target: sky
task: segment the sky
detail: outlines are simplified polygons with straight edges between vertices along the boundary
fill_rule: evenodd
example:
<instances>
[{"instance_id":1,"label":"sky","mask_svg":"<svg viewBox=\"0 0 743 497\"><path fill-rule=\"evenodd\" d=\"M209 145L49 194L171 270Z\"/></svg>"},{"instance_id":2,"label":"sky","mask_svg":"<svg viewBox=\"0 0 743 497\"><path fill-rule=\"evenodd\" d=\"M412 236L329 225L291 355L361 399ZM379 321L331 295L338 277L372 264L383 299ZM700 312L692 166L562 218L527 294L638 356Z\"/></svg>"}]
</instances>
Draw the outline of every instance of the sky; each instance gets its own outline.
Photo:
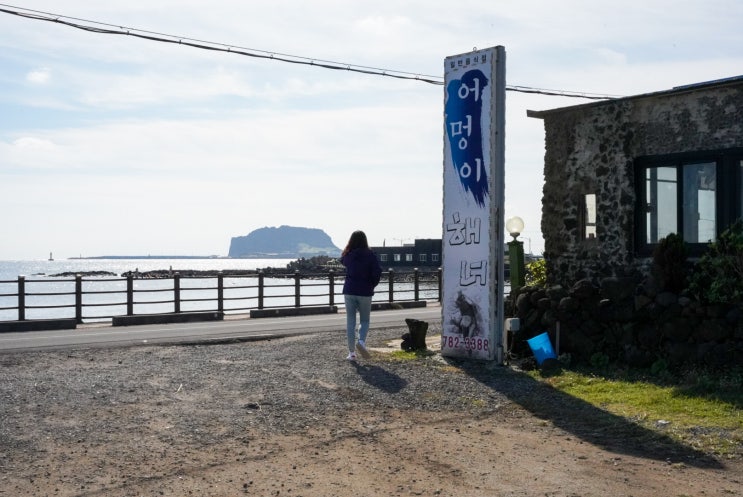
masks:
<instances>
[{"instance_id":1,"label":"sky","mask_svg":"<svg viewBox=\"0 0 743 497\"><path fill-rule=\"evenodd\" d=\"M88 26L130 29L275 55L274 60L147 40L131 36L95 33L0 12L0 260L27 260L111 255L227 255L231 238L268 226L287 225L323 229L341 249L352 231L362 228L373 246L409 244L417 238L442 238L444 87L437 84L278 61L277 57L407 73L442 80L445 57L500 45L506 48L506 86L614 96L629 96L743 74L743 3L739 0L654 0L611 2L596 0L405 1L395 0L275 0L269 1L199 0L18 0L0 9L50 14ZM527 110L544 110L589 103L588 99L506 91L505 218L520 216L526 225L521 235L526 251L539 255L544 249L541 228L544 145L543 121L527 117Z\"/></svg>"}]
</instances>

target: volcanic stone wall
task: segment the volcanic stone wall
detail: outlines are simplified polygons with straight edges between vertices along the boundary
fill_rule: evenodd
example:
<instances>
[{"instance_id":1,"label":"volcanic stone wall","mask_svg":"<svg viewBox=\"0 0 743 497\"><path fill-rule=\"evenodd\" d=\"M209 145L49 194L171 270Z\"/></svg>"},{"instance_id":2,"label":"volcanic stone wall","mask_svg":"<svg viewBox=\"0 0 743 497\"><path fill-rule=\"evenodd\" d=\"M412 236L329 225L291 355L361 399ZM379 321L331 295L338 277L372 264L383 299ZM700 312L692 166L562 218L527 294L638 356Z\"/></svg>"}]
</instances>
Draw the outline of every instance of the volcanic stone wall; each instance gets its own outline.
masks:
<instances>
[{"instance_id":1,"label":"volcanic stone wall","mask_svg":"<svg viewBox=\"0 0 743 497\"><path fill-rule=\"evenodd\" d=\"M622 277L606 277L596 284L584 278L568 288L556 285L545 288L524 287L511 294L507 302L507 315L519 317L521 326L509 339L511 355L519 357L532 356L526 340L547 331L554 347L561 354L570 354L572 362L594 364L603 360L639 367L649 367L662 360L670 369L697 365L715 369L743 365L743 309L740 304L716 305L705 305L696 300L661 289L651 277L639 282L634 278Z\"/></svg>"}]
</instances>

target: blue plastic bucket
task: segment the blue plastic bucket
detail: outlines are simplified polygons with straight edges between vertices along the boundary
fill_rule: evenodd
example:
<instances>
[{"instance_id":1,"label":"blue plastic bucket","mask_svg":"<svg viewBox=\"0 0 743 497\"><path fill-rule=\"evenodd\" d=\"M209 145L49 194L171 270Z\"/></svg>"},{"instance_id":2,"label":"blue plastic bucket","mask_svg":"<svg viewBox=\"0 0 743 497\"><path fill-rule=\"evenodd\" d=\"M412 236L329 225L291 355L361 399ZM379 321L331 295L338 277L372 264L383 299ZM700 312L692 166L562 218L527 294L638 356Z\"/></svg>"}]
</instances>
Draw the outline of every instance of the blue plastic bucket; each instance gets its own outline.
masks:
<instances>
[{"instance_id":1,"label":"blue plastic bucket","mask_svg":"<svg viewBox=\"0 0 743 497\"><path fill-rule=\"evenodd\" d=\"M553 359L557 357L554 351L547 332L543 333L527 340L528 343L536 359L538 365L541 365L546 359Z\"/></svg>"}]
</instances>

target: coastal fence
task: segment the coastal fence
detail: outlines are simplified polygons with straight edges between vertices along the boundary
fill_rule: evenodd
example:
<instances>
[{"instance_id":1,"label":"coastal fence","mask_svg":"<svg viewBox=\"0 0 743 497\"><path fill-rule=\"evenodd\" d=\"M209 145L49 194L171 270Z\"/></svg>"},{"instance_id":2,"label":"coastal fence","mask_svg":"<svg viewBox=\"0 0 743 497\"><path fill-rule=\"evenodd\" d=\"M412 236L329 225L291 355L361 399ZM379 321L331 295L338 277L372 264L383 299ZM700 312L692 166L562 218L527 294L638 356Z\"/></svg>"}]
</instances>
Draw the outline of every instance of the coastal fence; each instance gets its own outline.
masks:
<instances>
[{"instance_id":1,"label":"coastal fence","mask_svg":"<svg viewBox=\"0 0 743 497\"><path fill-rule=\"evenodd\" d=\"M122 277L88 277L81 275L64 278L27 278L21 275L15 280L0 280L0 322L58 319L74 319L77 324L112 321L116 317L149 314L199 312L217 312L227 314L242 314L255 310L343 305L342 288L345 274L330 270L324 273L266 273L259 271L252 275L217 272L216 276L183 276L178 272L173 272L171 277L139 278L131 272ZM390 303L432 301L441 302L441 270L423 272L416 268L411 271L385 271L373 298L373 303Z\"/></svg>"}]
</instances>

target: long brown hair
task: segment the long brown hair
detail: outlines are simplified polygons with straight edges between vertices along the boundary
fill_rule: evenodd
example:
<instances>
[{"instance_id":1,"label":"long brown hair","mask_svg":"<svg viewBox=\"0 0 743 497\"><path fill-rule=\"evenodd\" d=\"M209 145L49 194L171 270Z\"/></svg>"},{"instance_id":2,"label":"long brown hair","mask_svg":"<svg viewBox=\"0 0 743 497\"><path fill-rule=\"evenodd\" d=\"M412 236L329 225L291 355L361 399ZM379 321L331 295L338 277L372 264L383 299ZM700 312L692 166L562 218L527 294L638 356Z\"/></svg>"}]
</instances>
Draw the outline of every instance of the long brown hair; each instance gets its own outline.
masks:
<instances>
[{"instance_id":1,"label":"long brown hair","mask_svg":"<svg viewBox=\"0 0 743 497\"><path fill-rule=\"evenodd\" d=\"M358 248L369 249L367 238L365 233L361 230L357 230L352 233L347 244L342 253L343 256L347 255L350 252Z\"/></svg>"}]
</instances>

